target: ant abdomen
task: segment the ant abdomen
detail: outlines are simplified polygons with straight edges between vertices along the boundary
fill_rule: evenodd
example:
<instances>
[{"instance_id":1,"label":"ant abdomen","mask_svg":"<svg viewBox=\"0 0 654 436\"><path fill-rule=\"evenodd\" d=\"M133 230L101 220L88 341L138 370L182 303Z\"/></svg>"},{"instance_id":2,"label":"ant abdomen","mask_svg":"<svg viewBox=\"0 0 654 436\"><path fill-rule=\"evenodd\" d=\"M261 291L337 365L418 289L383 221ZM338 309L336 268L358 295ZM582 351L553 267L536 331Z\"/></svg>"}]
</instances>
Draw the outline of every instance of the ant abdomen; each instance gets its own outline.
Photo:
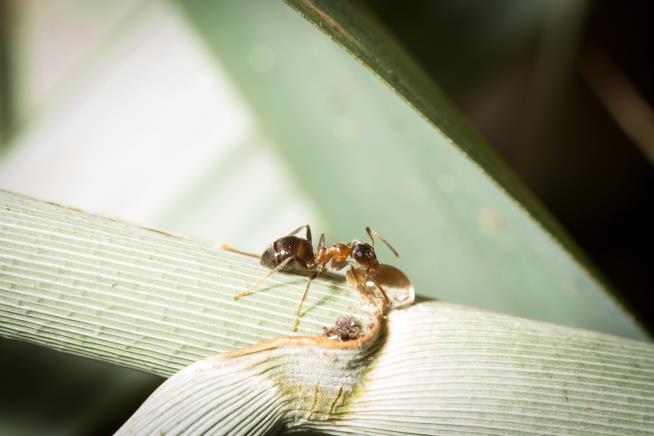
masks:
<instances>
[{"instance_id":1,"label":"ant abdomen","mask_svg":"<svg viewBox=\"0 0 654 436\"><path fill-rule=\"evenodd\" d=\"M284 262L290 257L292 259L281 268L281 271L292 272L306 272L314 262L314 253L312 244L306 239L295 236L287 236L277 240L266 249L262 255L260 263L268 268L273 269L277 267Z\"/></svg>"}]
</instances>

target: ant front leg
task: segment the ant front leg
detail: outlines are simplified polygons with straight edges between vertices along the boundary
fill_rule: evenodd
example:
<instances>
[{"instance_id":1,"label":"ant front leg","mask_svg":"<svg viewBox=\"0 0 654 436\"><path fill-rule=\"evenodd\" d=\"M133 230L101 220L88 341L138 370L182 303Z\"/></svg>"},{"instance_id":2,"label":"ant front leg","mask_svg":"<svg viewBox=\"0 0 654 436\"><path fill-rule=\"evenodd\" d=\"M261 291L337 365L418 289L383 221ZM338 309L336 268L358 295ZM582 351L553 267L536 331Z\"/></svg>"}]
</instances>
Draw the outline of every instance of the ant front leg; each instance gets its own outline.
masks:
<instances>
[{"instance_id":1,"label":"ant front leg","mask_svg":"<svg viewBox=\"0 0 654 436\"><path fill-rule=\"evenodd\" d=\"M347 271L346 276L347 282L354 287L361 297L371 304L374 304L374 300L371 294L368 290L365 283L361 279L359 275L360 272L364 272L360 269L353 266Z\"/></svg>"},{"instance_id":2,"label":"ant front leg","mask_svg":"<svg viewBox=\"0 0 654 436\"><path fill-rule=\"evenodd\" d=\"M382 296L383 300L383 305L384 309L390 304L390 300L389 300L388 296L383 288L373 277L369 276L368 275L367 280L371 281L377 288L380 292Z\"/></svg>"},{"instance_id":3,"label":"ant front leg","mask_svg":"<svg viewBox=\"0 0 654 436\"><path fill-rule=\"evenodd\" d=\"M348 260L336 261L338 260L333 260L331 264L331 268L335 271L339 271L345 267L349 265L356 266L356 263Z\"/></svg>"},{"instance_id":4,"label":"ant front leg","mask_svg":"<svg viewBox=\"0 0 654 436\"><path fill-rule=\"evenodd\" d=\"M226 244L218 243L220 244L216 244L216 248L220 249L224 251L230 252L249 257L257 259L260 259L260 255L259 255L252 253L242 251L234 248Z\"/></svg>"}]
</instances>

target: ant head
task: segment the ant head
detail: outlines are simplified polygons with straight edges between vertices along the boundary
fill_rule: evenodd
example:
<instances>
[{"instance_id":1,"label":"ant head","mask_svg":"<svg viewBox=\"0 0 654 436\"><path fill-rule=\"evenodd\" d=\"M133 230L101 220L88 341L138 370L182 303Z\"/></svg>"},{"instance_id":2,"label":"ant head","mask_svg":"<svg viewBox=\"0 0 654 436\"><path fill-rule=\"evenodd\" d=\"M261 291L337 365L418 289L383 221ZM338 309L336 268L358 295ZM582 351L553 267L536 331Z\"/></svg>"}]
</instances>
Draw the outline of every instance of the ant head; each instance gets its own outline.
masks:
<instances>
[{"instance_id":1,"label":"ant head","mask_svg":"<svg viewBox=\"0 0 654 436\"><path fill-rule=\"evenodd\" d=\"M365 242L357 240L351 241L351 251L350 255L355 262L367 268L376 269L379 265L373 246Z\"/></svg>"}]
</instances>

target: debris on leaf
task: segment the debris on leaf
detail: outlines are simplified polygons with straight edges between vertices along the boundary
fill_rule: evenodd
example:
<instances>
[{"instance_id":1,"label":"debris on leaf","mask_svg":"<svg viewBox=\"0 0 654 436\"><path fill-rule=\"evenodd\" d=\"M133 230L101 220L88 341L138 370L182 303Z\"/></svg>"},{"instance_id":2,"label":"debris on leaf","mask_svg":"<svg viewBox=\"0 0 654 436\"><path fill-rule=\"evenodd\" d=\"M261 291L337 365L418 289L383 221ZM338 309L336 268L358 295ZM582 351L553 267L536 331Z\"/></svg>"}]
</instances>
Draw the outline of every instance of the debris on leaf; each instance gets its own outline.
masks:
<instances>
[{"instance_id":1,"label":"debris on leaf","mask_svg":"<svg viewBox=\"0 0 654 436\"><path fill-rule=\"evenodd\" d=\"M338 318L333 326L328 328L324 326L322 336L330 339L344 341L359 339L362 333L360 324L352 315L346 315Z\"/></svg>"}]
</instances>

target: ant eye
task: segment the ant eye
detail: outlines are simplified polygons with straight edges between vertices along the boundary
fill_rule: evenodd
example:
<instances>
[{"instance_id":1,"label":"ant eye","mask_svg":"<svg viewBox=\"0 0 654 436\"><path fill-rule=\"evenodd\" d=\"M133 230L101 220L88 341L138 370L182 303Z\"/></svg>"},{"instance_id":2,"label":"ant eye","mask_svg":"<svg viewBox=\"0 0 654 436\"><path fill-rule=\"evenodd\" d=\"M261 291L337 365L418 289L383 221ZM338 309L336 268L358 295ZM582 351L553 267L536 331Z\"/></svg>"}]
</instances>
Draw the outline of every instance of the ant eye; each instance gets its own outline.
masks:
<instances>
[{"instance_id":1,"label":"ant eye","mask_svg":"<svg viewBox=\"0 0 654 436\"><path fill-rule=\"evenodd\" d=\"M366 244L360 244L355 246L352 252L352 257L358 262L365 262L372 261L375 257L374 251L371 247Z\"/></svg>"}]
</instances>

